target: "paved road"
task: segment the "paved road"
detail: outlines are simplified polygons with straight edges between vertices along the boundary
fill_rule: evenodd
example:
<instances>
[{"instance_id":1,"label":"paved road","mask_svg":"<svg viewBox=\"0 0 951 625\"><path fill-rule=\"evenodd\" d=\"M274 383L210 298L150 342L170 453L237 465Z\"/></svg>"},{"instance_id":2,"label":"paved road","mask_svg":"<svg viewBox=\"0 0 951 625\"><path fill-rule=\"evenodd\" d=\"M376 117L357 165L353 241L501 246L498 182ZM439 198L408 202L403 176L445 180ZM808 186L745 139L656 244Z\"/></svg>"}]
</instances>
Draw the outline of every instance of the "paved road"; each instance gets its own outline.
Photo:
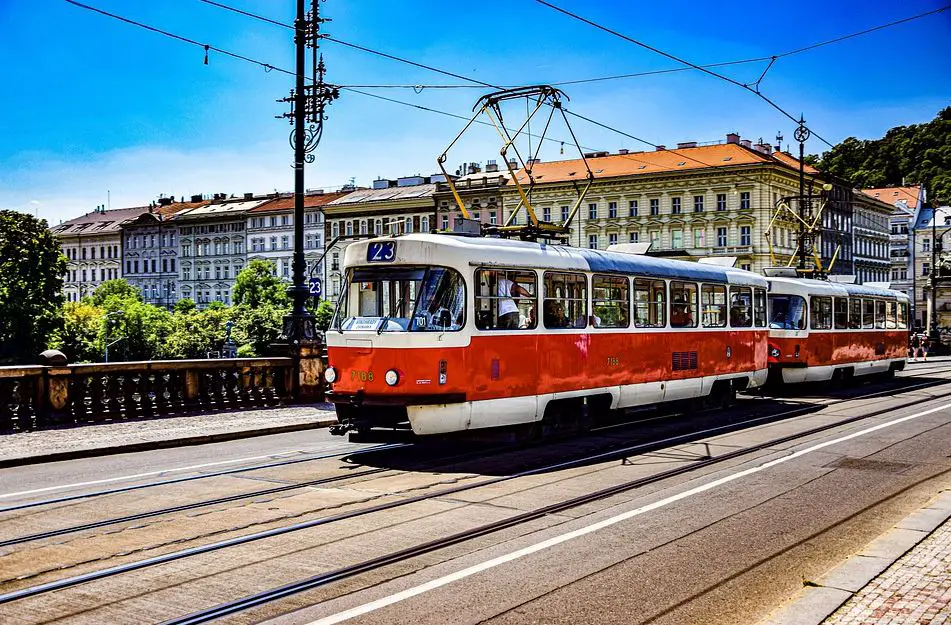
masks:
<instances>
[{"instance_id":1,"label":"paved road","mask_svg":"<svg viewBox=\"0 0 951 625\"><path fill-rule=\"evenodd\" d=\"M355 608L361 611L352 622L391 623L754 623L830 568L948 487L951 468L951 384L911 388L908 382L887 387L879 397L835 399L818 392L807 398L785 398L786 409L811 403L824 410L638 455L513 480L136 573L132 578L107 580L0 607L0 622L144 622L161 620L573 496L673 467L689 467L707 454L717 455L855 415L865 415L916 400L922 403L771 448L522 525L243 614L233 622L337 622ZM670 435L668 423L648 422L636 434L621 427L584 440L477 458L425 470L413 465L413 453L369 455L353 466L333 459L109 497L0 518L0 535L8 536L214 496L246 492L265 485L298 483L318 476L382 468L384 472L338 484L139 523L120 532L99 530L22 549L0 548L0 592L261 529L511 473L524 463L548 461L611 439ZM328 452L356 448L319 430L202 446L0 470L4 493L114 478L146 472L297 451ZM725 423L762 408L764 399L745 398L738 409L716 417ZM928 370L931 378L949 374Z\"/></svg>"}]
</instances>

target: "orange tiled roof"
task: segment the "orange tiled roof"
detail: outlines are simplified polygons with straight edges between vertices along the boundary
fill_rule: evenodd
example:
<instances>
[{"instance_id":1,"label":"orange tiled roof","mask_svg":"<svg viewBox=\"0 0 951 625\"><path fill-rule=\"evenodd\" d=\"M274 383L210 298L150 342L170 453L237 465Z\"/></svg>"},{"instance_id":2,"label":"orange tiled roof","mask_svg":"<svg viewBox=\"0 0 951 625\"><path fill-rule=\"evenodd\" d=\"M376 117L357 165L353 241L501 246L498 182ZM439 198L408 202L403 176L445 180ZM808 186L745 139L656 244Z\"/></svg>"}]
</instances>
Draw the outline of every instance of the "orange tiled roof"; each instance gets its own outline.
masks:
<instances>
[{"instance_id":1,"label":"orange tiled roof","mask_svg":"<svg viewBox=\"0 0 951 625\"><path fill-rule=\"evenodd\" d=\"M893 205L900 201L904 201L910 209L917 209L920 193L920 186L910 186L908 187L893 187L873 189L861 189L862 192L867 195Z\"/></svg>"},{"instance_id":2,"label":"orange tiled roof","mask_svg":"<svg viewBox=\"0 0 951 625\"><path fill-rule=\"evenodd\" d=\"M265 212L270 212L293 209L295 204L295 199L292 194L290 197L283 197L272 200L252 209L250 212L256 213ZM304 200L304 208L312 208L322 206L334 200L344 196L350 193L350 191L305 195Z\"/></svg>"},{"instance_id":3,"label":"orange tiled roof","mask_svg":"<svg viewBox=\"0 0 951 625\"><path fill-rule=\"evenodd\" d=\"M798 172L800 160L785 152L776 151L771 155L781 162L797 170ZM812 174L820 174L819 170L807 163L804 166L804 172Z\"/></svg>"},{"instance_id":4,"label":"orange tiled roof","mask_svg":"<svg viewBox=\"0 0 951 625\"><path fill-rule=\"evenodd\" d=\"M726 167L767 163L778 161L784 165L798 169L798 160L783 154L782 158L750 149L738 144L727 143L705 146L611 155L586 159L596 179L631 175L694 170L712 167ZM581 158L572 160L536 163L531 170L538 183L586 180L586 171ZM523 169L517 173L518 182L525 183L529 180ZM807 172L818 173L815 169L807 166Z\"/></svg>"}]
</instances>

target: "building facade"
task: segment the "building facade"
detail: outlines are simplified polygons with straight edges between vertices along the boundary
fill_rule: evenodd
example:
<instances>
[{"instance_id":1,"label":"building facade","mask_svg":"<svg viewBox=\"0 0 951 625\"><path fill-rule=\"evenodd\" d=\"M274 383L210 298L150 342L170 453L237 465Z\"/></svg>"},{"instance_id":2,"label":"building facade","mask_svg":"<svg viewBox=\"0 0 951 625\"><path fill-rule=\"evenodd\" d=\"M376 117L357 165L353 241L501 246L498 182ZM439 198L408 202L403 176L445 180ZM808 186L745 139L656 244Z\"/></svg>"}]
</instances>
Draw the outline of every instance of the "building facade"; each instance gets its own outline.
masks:
<instances>
[{"instance_id":1,"label":"building facade","mask_svg":"<svg viewBox=\"0 0 951 625\"><path fill-rule=\"evenodd\" d=\"M60 242L68 262L64 285L64 294L67 301L75 302L91 294L102 282L122 277L122 244L120 224L148 211L148 206L109 210L99 207L94 211L55 226L50 229Z\"/></svg>"},{"instance_id":2,"label":"building facade","mask_svg":"<svg viewBox=\"0 0 951 625\"><path fill-rule=\"evenodd\" d=\"M294 196L290 195L268 201L250 210L247 219L248 260L263 259L272 262L274 266L274 275L288 281L292 281L294 245ZM323 257L325 241L325 221L323 209L324 205L344 196L349 192L339 192L331 193L316 192L305 195L304 246L305 260L307 267L306 276L320 277L324 281L322 261L312 273L316 262Z\"/></svg>"},{"instance_id":3,"label":"building facade","mask_svg":"<svg viewBox=\"0 0 951 625\"><path fill-rule=\"evenodd\" d=\"M736 257L736 266L757 272L774 265L796 264L798 229L799 161L763 143L753 144L731 133L724 143L700 146L693 142L679 143L676 149L663 148L650 152L591 153L585 155L595 179L570 225L569 244L603 250L617 243L650 243L650 252L695 257ZM804 166L807 194L814 197L807 207L817 221L815 248L825 268L835 275L854 273L853 191L847 183L824 175L809 165ZM586 181L585 163L578 159L534 164L533 206L541 221L565 222ZM511 183L503 189L504 212L514 208L521 199ZM523 208L516 218L523 223L527 217ZM528 177L520 170L519 181L527 185ZM784 201L791 211L776 211ZM879 238L888 237L882 222ZM887 262L887 252L880 249L882 261Z\"/></svg>"},{"instance_id":4,"label":"building facade","mask_svg":"<svg viewBox=\"0 0 951 625\"><path fill-rule=\"evenodd\" d=\"M176 213L170 220L178 227L179 291L179 299L191 299L202 309L215 300L229 306L232 302L232 292L236 276L247 263L246 235L248 212L267 201L267 197L255 198L246 196L243 200L218 200L206 205Z\"/></svg>"},{"instance_id":5,"label":"building facade","mask_svg":"<svg viewBox=\"0 0 951 625\"><path fill-rule=\"evenodd\" d=\"M348 243L360 236L427 232L433 229L435 209L434 198L436 186L429 177L417 177L400 178L395 181L376 181L373 189L361 189L353 191L324 205L325 220L325 237L329 248L324 258L328 297L335 299L339 295L343 280L342 267L343 253Z\"/></svg>"},{"instance_id":6,"label":"building facade","mask_svg":"<svg viewBox=\"0 0 951 625\"><path fill-rule=\"evenodd\" d=\"M915 294L917 278L914 261L915 241L915 217L918 210L925 202L925 191L921 185L915 186L868 189L861 190L864 194L894 206L889 222L890 287L906 293L912 301L912 319L920 320Z\"/></svg>"},{"instance_id":7,"label":"building facade","mask_svg":"<svg viewBox=\"0 0 951 625\"><path fill-rule=\"evenodd\" d=\"M890 219L894 210L894 206L856 190L853 195L853 204L854 210L853 229L854 271L857 283L889 283L892 265L890 246Z\"/></svg>"},{"instance_id":8,"label":"building facade","mask_svg":"<svg viewBox=\"0 0 951 625\"><path fill-rule=\"evenodd\" d=\"M510 176L508 171L500 171L496 161L488 160L484 172L479 164L467 164L465 175L453 176L453 182L459 195L471 217L487 225L503 225L507 215L503 214L502 193ZM447 181L436 181L436 190L434 197L436 212L433 228L443 231L451 231L456 218L462 215L452 191Z\"/></svg>"},{"instance_id":9,"label":"building facade","mask_svg":"<svg viewBox=\"0 0 951 625\"><path fill-rule=\"evenodd\" d=\"M178 227L171 218L178 213L208 204L198 196L192 198L192 202L175 202L173 198L161 198L155 206L137 216L122 223L122 276L141 293L144 302L167 308L172 308L179 298Z\"/></svg>"}]
</instances>

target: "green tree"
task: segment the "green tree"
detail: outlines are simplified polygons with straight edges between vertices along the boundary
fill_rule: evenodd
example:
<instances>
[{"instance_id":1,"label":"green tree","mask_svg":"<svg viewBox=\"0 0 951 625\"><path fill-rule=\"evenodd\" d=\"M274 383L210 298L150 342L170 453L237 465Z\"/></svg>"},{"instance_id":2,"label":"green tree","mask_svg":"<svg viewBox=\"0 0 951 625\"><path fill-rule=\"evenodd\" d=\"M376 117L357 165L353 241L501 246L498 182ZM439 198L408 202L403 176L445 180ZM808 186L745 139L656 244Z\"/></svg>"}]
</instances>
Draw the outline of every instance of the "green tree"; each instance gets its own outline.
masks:
<instances>
[{"instance_id":1,"label":"green tree","mask_svg":"<svg viewBox=\"0 0 951 625\"><path fill-rule=\"evenodd\" d=\"M233 337L237 344L242 347L246 345L250 348L242 351L242 355L257 356L266 354L268 346L276 341L282 330L284 316L289 313L289 307L279 307L269 303L266 303L253 308L244 304L234 307L234 317L235 325L233 333Z\"/></svg>"},{"instance_id":2,"label":"green tree","mask_svg":"<svg viewBox=\"0 0 951 625\"><path fill-rule=\"evenodd\" d=\"M124 300L129 299L137 301L142 301L140 292L127 281L124 279L120 278L107 281L98 286L89 298L92 305L102 307L105 303L107 299L115 297Z\"/></svg>"},{"instance_id":3,"label":"green tree","mask_svg":"<svg viewBox=\"0 0 951 625\"><path fill-rule=\"evenodd\" d=\"M188 298L184 298L175 303L174 308L174 312L177 314L190 312L196 309L197 306L193 299Z\"/></svg>"},{"instance_id":4,"label":"green tree","mask_svg":"<svg viewBox=\"0 0 951 625\"><path fill-rule=\"evenodd\" d=\"M865 140L849 137L823 154L817 166L822 170L845 179L860 188L871 188L909 184L923 184L930 198L943 203L951 203L951 121L951 106L939 111L935 119L927 123L891 128L881 139Z\"/></svg>"},{"instance_id":5,"label":"green tree","mask_svg":"<svg viewBox=\"0 0 951 625\"><path fill-rule=\"evenodd\" d=\"M81 302L67 302L64 306L62 312L63 326L55 331L48 347L61 350L71 363L82 362L94 362L100 360L103 352L100 336L103 325L103 311L87 301Z\"/></svg>"},{"instance_id":6,"label":"green tree","mask_svg":"<svg viewBox=\"0 0 951 625\"><path fill-rule=\"evenodd\" d=\"M194 309L183 312L177 312L172 316L171 331L166 340L166 357L180 359L205 359L208 353L220 350L226 335L225 324L231 318L233 311L229 308L212 308L205 310Z\"/></svg>"},{"instance_id":7,"label":"green tree","mask_svg":"<svg viewBox=\"0 0 951 625\"><path fill-rule=\"evenodd\" d=\"M319 304L315 313L315 323L318 329L325 332L330 326L335 309L334 305L328 300L323 300Z\"/></svg>"},{"instance_id":8,"label":"green tree","mask_svg":"<svg viewBox=\"0 0 951 625\"><path fill-rule=\"evenodd\" d=\"M268 303L278 307L286 306L289 301L286 291L287 285L274 275L274 263L266 260L256 259L250 262L236 277L233 293L233 300L236 305L245 304L252 308Z\"/></svg>"},{"instance_id":9,"label":"green tree","mask_svg":"<svg viewBox=\"0 0 951 625\"><path fill-rule=\"evenodd\" d=\"M30 215L10 210L0 210L0 363L17 364L32 362L46 347L53 332L62 326L60 314L63 299L62 290L67 261L58 242L49 230L45 220L38 220Z\"/></svg>"},{"instance_id":10,"label":"green tree","mask_svg":"<svg viewBox=\"0 0 951 625\"><path fill-rule=\"evenodd\" d=\"M131 361L161 359L168 357L168 338L172 331L172 315L166 309L142 302L135 298L113 295L105 301L107 308L122 306L114 311L120 314L114 315L102 324L101 339L103 347L107 342L114 343L110 348L110 361Z\"/></svg>"}]
</instances>

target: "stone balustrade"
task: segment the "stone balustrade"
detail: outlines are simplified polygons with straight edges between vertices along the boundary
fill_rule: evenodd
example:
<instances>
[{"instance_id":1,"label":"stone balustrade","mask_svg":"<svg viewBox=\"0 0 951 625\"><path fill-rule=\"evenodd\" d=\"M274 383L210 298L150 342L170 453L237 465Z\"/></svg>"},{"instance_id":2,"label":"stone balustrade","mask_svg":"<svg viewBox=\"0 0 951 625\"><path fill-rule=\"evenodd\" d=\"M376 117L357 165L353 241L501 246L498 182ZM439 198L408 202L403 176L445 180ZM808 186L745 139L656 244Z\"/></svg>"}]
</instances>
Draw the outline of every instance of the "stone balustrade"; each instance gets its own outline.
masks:
<instances>
[{"instance_id":1,"label":"stone balustrade","mask_svg":"<svg viewBox=\"0 0 951 625\"><path fill-rule=\"evenodd\" d=\"M0 432L24 431L59 426L182 414L201 411L226 410L277 405L298 397L319 398L323 365L318 358L260 358L102 363L59 366L34 366L0 367Z\"/></svg>"}]
</instances>

